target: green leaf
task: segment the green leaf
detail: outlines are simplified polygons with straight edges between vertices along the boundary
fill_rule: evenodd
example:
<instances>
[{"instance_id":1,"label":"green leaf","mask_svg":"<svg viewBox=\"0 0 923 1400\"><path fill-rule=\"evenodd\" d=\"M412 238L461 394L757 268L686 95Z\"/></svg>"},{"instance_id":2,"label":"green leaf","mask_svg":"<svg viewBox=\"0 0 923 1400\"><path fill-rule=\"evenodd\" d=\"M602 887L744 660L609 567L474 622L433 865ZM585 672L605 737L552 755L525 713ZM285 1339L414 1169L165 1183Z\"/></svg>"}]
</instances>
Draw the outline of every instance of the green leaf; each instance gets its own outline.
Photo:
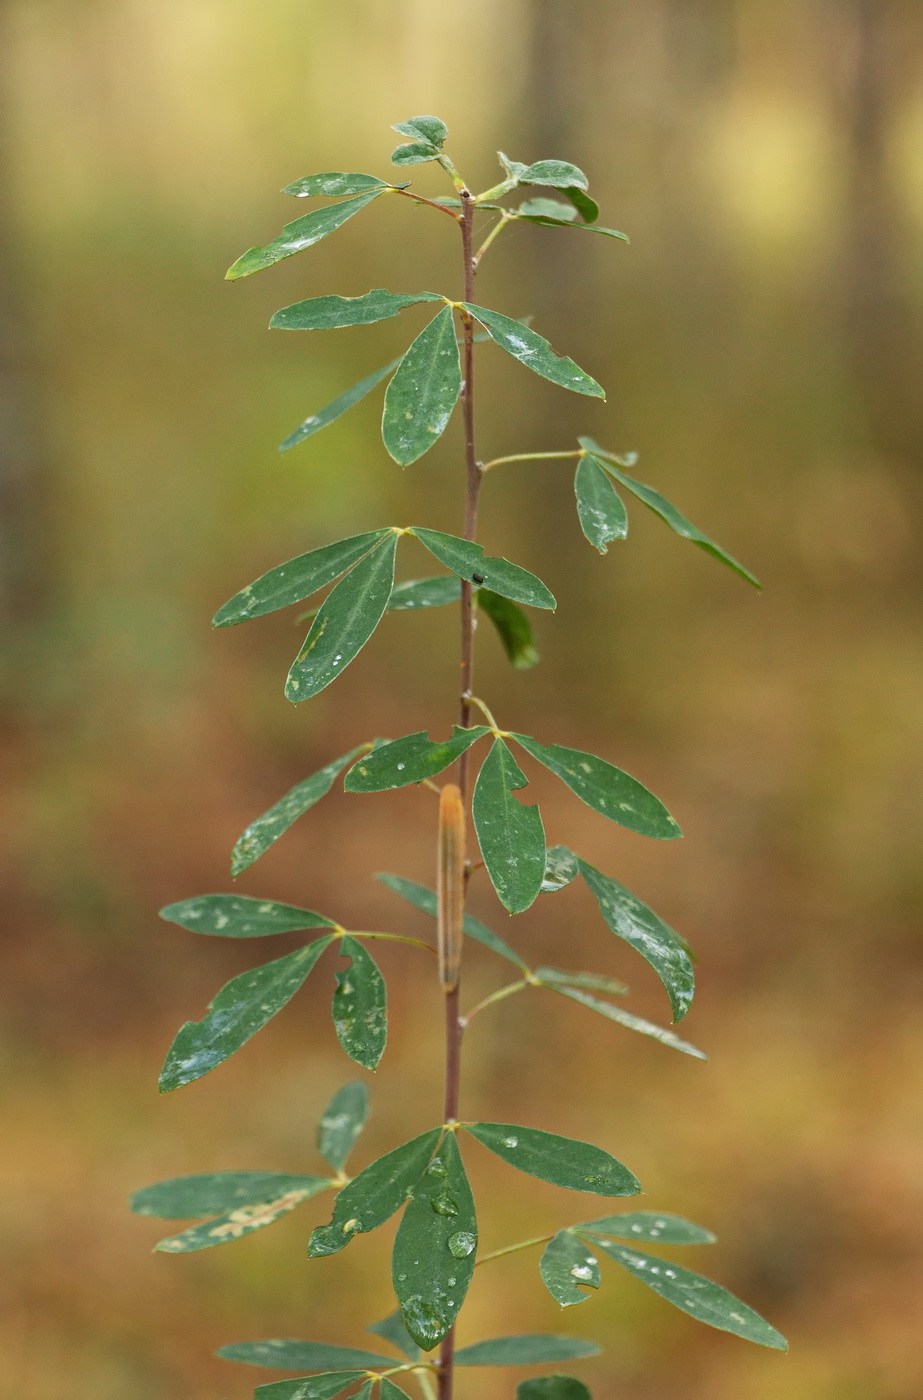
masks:
<instances>
[{"instance_id":1,"label":"green leaf","mask_svg":"<svg viewBox=\"0 0 923 1400\"><path fill-rule=\"evenodd\" d=\"M486 1147L511 1165L530 1175L564 1188L608 1196L623 1196L636 1194L641 1190L640 1183L630 1171L607 1152L590 1144L535 1129L505 1123L474 1123L463 1126Z\"/></svg>"},{"instance_id":2,"label":"green leaf","mask_svg":"<svg viewBox=\"0 0 923 1400\"><path fill-rule=\"evenodd\" d=\"M144 1216L165 1219L190 1219L216 1215L244 1206L276 1199L291 1191L320 1189L330 1183L325 1178L265 1171L238 1172L227 1171L169 1179L138 1191L129 1198L131 1212Z\"/></svg>"},{"instance_id":3,"label":"green leaf","mask_svg":"<svg viewBox=\"0 0 923 1400\"><path fill-rule=\"evenodd\" d=\"M310 197L339 197L356 195L371 191L382 192L395 187L374 176L357 172L328 172L300 178L282 189L282 193L299 198Z\"/></svg>"},{"instance_id":4,"label":"green leaf","mask_svg":"<svg viewBox=\"0 0 923 1400\"><path fill-rule=\"evenodd\" d=\"M434 116L424 115L409 119L405 122L394 124L391 129L414 140L419 140L435 146L441 146L447 138L448 129L444 122Z\"/></svg>"},{"instance_id":5,"label":"green leaf","mask_svg":"<svg viewBox=\"0 0 923 1400\"><path fill-rule=\"evenodd\" d=\"M460 393L462 379L453 308L445 306L414 340L403 357L386 390L382 423L383 443L391 456L400 466L407 466L425 454L445 431Z\"/></svg>"},{"instance_id":6,"label":"green leaf","mask_svg":"<svg viewBox=\"0 0 923 1400\"><path fill-rule=\"evenodd\" d=\"M659 919L657 915L620 884L581 859L580 871L611 931L641 954L655 970L666 988L673 1012L674 1023L688 1013L695 991L695 973L688 951L673 930Z\"/></svg>"},{"instance_id":7,"label":"green leaf","mask_svg":"<svg viewBox=\"0 0 923 1400\"><path fill-rule=\"evenodd\" d=\"M318 1124L316 1141L318 1150L323 1159L336 1171L342 1170L367 1120L369 1108L368 1090L362 1081L353 1081L344 1085L333 1095Z\"/></svg>"},{"instance_id":8,"label":"green leaf","mask_svg":"<svg viewBox=\"0 0 923 1400\"><path fill-rule=\"evenodd\" d=\"M340 675L369 640L385 612L393 585L397 540L398 536L390 532L383 541L336 585L319 609L305 642L290 670L285 689L286 697L293 703L299 703L316 695Z\"/></svg>"},{"instance_id":9,"label":"green leaf","mask_svg":"<svg viewBox=\"0 0 923 1400\"><path fill-rule=\"evenodd\" d=\"M568 848L560 845L547 849L545 872L541 892L556 892L570 885L579 873L579 860Z\"/></svg>"},{"instance_id":10,"label":"green leaf","mask_svg":"<svg viewBox=\"0 0 923 1400\"><path fill-rule=\"evenodd\" d=\"M534 162L516 175L519 184L535 184L558 188L574 188L584 191L588 190L588 181L586 175L576 166L567 162L551 159Z\"/></svg>"},{"instance_id":11,"label":"green leaf","mask_svg":"<svg viewBox=\"0 0 923 1400\"><path fill-rule=\"evenodd\" d=\"M540 1364L596 1355L600 1349L593 1343L574 1337L544 1334L526 1334L491 1339L460 1349L454 1357L458 1366L512 1366Z\"/></svg>"},{"instance_id":12,"label":"green leaf","mask_svg":"<svg viewBox=\"0 0 923 1400\"><path fill-rule=\"evenodd\" d=\"M575 1378L557 1374L526 1380L517 1387L516 1400L592 1400L591 1393L583 1382Z\"/></svg>"},{"instance_id":13,"label":"green leaf","mask_svg":"<svg viewBox=\"0 0 923 1400\"><path fill-rule=\"evenodd\" d=\"M226 280L236 280L269 267L282 260L316 244L333 232L383 193L389 187L383 186L336 204L321 207L284 226L282 234L267 245L251 248L234 263L226 274Z\"/></svg>"},{"instance_id":14,"label":"green leaf","mask_svg":"<svg viewBox=\"0 0 923 1400\"><path fill-rule=\"evenodd\" d=\"M379 873L374 877L395 893L435 919L438 913L437 896L434 892L415 882L388 873ZM523 970L528 970L527 966L515 951L481 922L467 913L463 922L464 933Z\"/></svg>"},{"instance_id":15,"label":"green leaf","mask_svg":"<svg viewBox=\"0 0 923 1400\"><path fill-rule=\"evenodd\" d=\"M627 243L631 241L625 233L597 225L593 221L581 222L576 220L577 208L572 209L555 201L547 200L533 200L526 203L513 213L513 218L519 222L527 222L542 226L578 229L614 238ZM591 200L590 202L598 217L598 208ZM552 206L540 209L535 206Z\"/></svg>"},{"instance_id":16,"label":"green leaf","mask_svg":"<svg viewBox=\"0 0 923 1400\"><path fill-rule=\"evenodd\" d=\"M366 750L367 745L360 745L327 765L289 790L278 802L248 825L235 844L231 857L231 874L235 878L248 868L305 813L328 793L335 779L356 756Z\"/></svg>"},{"instance_id":17,"label":"green leaf","mask_svg":"<svg viewBox=\"0 0 923 1400\"><path fill-rule=\"evenodd\" d=\"M449 534L421 527L413 527L412 532L430 553L455 574L479 586L483 585L504 597L529 606L552 610L556 609L556 601L545 585L533 574L505 559L486 556L482 546Z\"/></svg>"},{"instance_id":18,"label":"green leaf","mask_svg":"<svg viewBox=\"0 0 923 1400\"><path fill-rule=\"evenodd\" d=\"M400 363L400 356L342 393L323 409L305 419L279 446L279 452L285 452L304 441L334 422L365 397Z\"/></svg>"},{"instance_id":19,"label":"green leaf","mask_svg":"<svg viewBox=\"0 0 923 1400\"><path fill-rule=\"evenodd\" d=\"M339 1042L346 1053L365 1069L374 1070L380 1061L386 1045L387 1035L386 987L379 968L370 954L357 940L347 937L342 940L340 951L342 955L351 959L350 968L335 973L337 983L332 1006L334 1025Z\"/></svg>"},{"instance_id":20,"label":"green leaf","mask_svg":"<svg viewBox=\"0 0 923 1400\"><path fill-rule=\"evenodd\" d=\"M454 1132L445 1135L436 1154L414 1188L398 1229L392 1256L392 1281L409 1334L425 1351L433 1348L448 1333L463 1303L474 1270L477 1236L474 1201Z\"/></svg>"},{"instance_id":21,"label":"green leaf","mask_svg":"<svg viewBox=\"0 0 923 1400\"><path fill-rule=\"evenodd\" d=\"M242 973L224 986L210 1004L208 1015L199 1022L187 1022L175 1037L160 1075L159 1088L161 1092L172 1091L205 1075L239 1049L277 1013L299 990L321 955L332 940L326 936L255 970Z\"/></svg>"},{"instance_id":22,"label":"green leaf","mask_svg":"<svg viewBox=\"0 0 923 1400\"><path fill-rule=\"evenodd\" d=\"M679 535L689 540L737 573L756 588L761 589L760 581L737 560L704 534L684 516L664 497L658 492L627 474L622 468L622 459L601 449L591 438L582 437L578 440L583 449L594 456L595 460Z\"/></svg>"},{"instance_id":23,"label":"green leaf","mask_svg":"<svg viewBox=\"0 0 923 1400\"><path fill-rule=\"evenodd\" d=\"M584 395L605 398L605 392L600 385L569 358L558 356L551 348L549 342L521 322L491 310L463 302L464 307L483 325L496 343L508 353L539 375L562 387Z\"/></svg>"},{"instance_id":24,"label":"green leaf","mask_svg":"<svg viewBox=\"0 0 923 1400\"><path fill-rule=\"evenodd\" d=\"M495 627L507 656L514 668L520 670L530 669L541 659L536 647L532 626L526 614L512 601L487 588L479 588L477 594L477 604L488 616Z\"/></svg>"},{"instance_id":25,"label":"green leaf","mask_svg":"<svg viewBox=\"0 0 923 1400\"><path fill-rule=\"evenodd\" d=\"M409 1400L408 1393L399 1387L386 1377L383 1377L380 1382L380 1389L379 1394L380 1400Z\"/></svg>"},{"instance_id":26,"label":"green leaf","mask_svg":"<svg viewBox=\"0 0 923 1400\"><path fill-rule=\"evenodd\" d=\"M407 1330L399 1307L385 1318L369 1326L367 1330L379 1336L388 1341L410 1359L415 1361L419 1359L421 1355L420 1349L414 1341Z\"/></svg>"},{"instance_id":27,"label":"green leaf","mask_svg":"<svg viewBox=\"0 0 923 1400\"><path fill-rule=\"evenodd\" d=\"M606 554L608 542L628 536L628 517L624 505L605 471L591 457L584 457L579 461L575 476L575 491L579 518L584 535L602 554Z\"/></svg>"},{"instance_id":28,"label":"green leaf","mask_svg":"<svg viewBox=\"0 0 923 1400\"><path fill-rule=\"evenodd\" d=\"M574 222L578 217L578 211L575 206L553 199L538 197L526 201L514 212L516 217L539 219L548 219L557 223L566 222Z\"/></svg>"},{"instance_id":29,"label":"green leaf","mask_svg":"<svg viewBox=\"0 0 923 1400\"><path fill-rule=\"evenodd\" d=\"M232 626L281 609L303 600L331 582L370 553L390 532L385 529L357 535L308 552L272 569L242 590L220 608L212 623L214 627Z\"/></svg>"},{"instance_id":30,"label":"green leaf","mask_svg":"<svg viewBox=\"0 0 923 1400\"><path fill-rule=\"evenodd\" d=\"M545 746L528 736L512 733L513 738L537 760L557 776L589 806L611 820L640 834L663 840L676 839L682 834L678 825L661 802L637 780L604 760L586 752L557 745Z\"/></svg>"},{"instance_id":31,"label":"green leaf","mask_svg":"<svg viewBox=\"0 0 923 1400\"><path fill-rule=\"evenodd\" d=\"M599 1287L601 1280L597 1259L585 1242L580 1239L569 1230L565 1229L558 1232L544 1250L540 1263L540 1273L545 1284L552 1297L563 1307L577 1305L588 1300L589 1295L586 1289Z\"/></svg>"},{"instance_id":32,"label":"green leaf","mask_svg":"<svg viewBox=\"0 0 923 1400\"><path fill-rule=\"evenodd\" d=\"M270 327L291 330L312 330L341 328L376 323L395 316L404 308L420 302L443 302L443 296L429 292L410 294L395 294L382 289L374 289L358 297L344 297L337 295L327 295L304 300L280 309L271 318Z\"/></svg>"},{"instance_id":33,"label":"green leaf","mask_svg":"<svg viewBox=\"0 0 923 1400\"><path fill-rule=\"evenodd\" d=\"M363 1378L365 1371L338 1371L324 1374L272 1383L257 1387L254 1392L254 1400L331 1400Z\"/></svg>"},{"instance_id":34,"label":"green leaf","mask_svg":"<svg viewBox=\"0 0 923 1400\"><path fill-rule=\"evenodd\" d=\"M193 1252L225 1244L244 1237L269 1225L309 1199L335 1184L328 1178L313 1177L302 1179L312 1184L291 1187L280 1194L273 1194L240 1206L204 1223L157 1242L154 1250L175 1254Z\"/></svg>"},{"instance_id":35,"label":"green leaf","mask_svg":"<svg viewBox=\"0 0 923 1400\"><path fill-rule=\"evenodd\" d=\"M714 1234L706 1229L675 1215L648 1211L640 1211L605 1217L572 1228L582 1231L634 1241L640 1240L667 1245L694 1245L715 1243L717 1238Z\"/></svg>"},{"instance_id":36,"label":"green leaf","mask_svg":"<svg viewBox=\"0 0 923 1400\"><path fill-rule=\"evenodd\" d=\"M426 141L404 143L395 148L391 155L391 162L398 166L409 166L438 159L440 153L437 147Z\"/></svg>"},{"instance_id":37,"label":"green leaf","mask_svg":"<svg viewBox=\"0 0 923 1400\"><path fill-rule=\"evenodd\" d=\"M448 605L459 601L461 593L461 582L458 577L440 575L416 580L408 580L394 585L388 606L389 610L427 609Z\"/></svg>"},{"instance_id":38,"label":"green leaf","mask_svg":"<svg viewBox=\"0 0 923 1400\"><path fill-rule=\"evenodd\" d=\"M402 1145L374 1162L357 1175L335 1198L332 1218L329 1225L317 1227L313 1232L307 1248L308 1256L314 1258L336 1253L347 1245L357 1234L371 1231L383 1224L400 1209L428 1165L440 1137L441 1129L436 1128Z\"/></svg>"},{"instance_id":39,"label":"green leaf","mask_svg":"<svg viewBox=\"0 0 923 1400\"><path fill-rule=\"evenodd\" d=\"M656 1040L668 1047L704 1061L709 1057L692 1044L682 1039L669 1030L589 995L584 991L559 985L551 989L587 1008L628 1029Z\"/></svg>"},{"instance_id":40,"label":"green leaf","mask_svg":"<svg viewBox=\"0 0 923 1400\"><path fill-rule=\"evenodd\" d=\"M584 972L572 972L549 967L541 967L535 970L535 978L545 986L556 990L562 987L573 987L600 992L612 995L625 995L629 989L624 983L600 974Z\"/></svg>"},{"instance_id":41,"label":"green leaf","mask_svg":"<svg viewBox=\"0 0 923 1400\"><path fill-rule=\"evenodd\" d=\"M517 181L521 173L528 169L527 164L512 160L508 157L502 151L498 151L498 157L508 176L512 180Z\"/></svg>"},{"instance_id":42,"label":"green leaf","mask_svg":"<svg viewBox=\"0 0 923 1400\"><path fill-rule=\"evenodd\" d=\"M600 1248L661 1297L689 1315L717 1329L726 1331L763 1346L787 1351L788 1345L784 1337L755 1311L717 1283L678 1265L603 1239L598 1240Z\"/></svg>"},{"instance_id":43,"label":"green leaf","mask_svg":"<svg viewBox=\"0 0 923 1400\"><path fill-rule=\"evenodd\" d=\"M545 837L539 807L521 805L512 793L526 786L527 781L503 740L497 738L480 770L473 794L472 813L479 844L488 874L503 905L510 913L521 913L531 906L539 894L545 869Z\"/></svg>"},{"instance_id":44,"label":"green leaf","mask_svg":"<svg viewBox=\"0 0 923 1400\"><path fill-rule=\"evenodd\" d=\"M491 732L488 726L476 726L466 730L454 725L452 737L444 741L431 741L424 730L380 746L356 762L344 778L344 789L349 792L370 793L398 788L432 778L453 763L476 742Z\"/></svg>"},{"instance_id":45,"label":"green leaf","mask_svg":"<svg viewBox=\"0 0 923 1400\"><path fill-rule=\"evenodd\" d=\"M271 1339L227 1345L219 1349L216 1354L221 1359L272 1369L299 1371L324 1371L350 1369L390 1368L394 1360L375 1353L317 1342L287 1339L281 1340Z\"/></svg>"},{"instance_id":46,"label":"green leaf","mask_svg":"<svg viewBox=\"0 0 923 1400\"><path fill-rule=\"evenodd\" d=\"M199 896L166 906L160 912L160 918L198 933L229 938L256 938L315 928L332 928L336 926L331 920L315 912L280 903L242 896L217 894Z\"/></svg>"},{"instance_id":47,"label":"green leaf","mask_svg":"<svg viewBox=\"0 0 923 1400\"><path fill-rule=\"evenodd\" d=\"M585 191L575 186L562 187L562 192L577 210L586 224L594 224L599 216L599 206Z\"/></svg>"}]
</instances>

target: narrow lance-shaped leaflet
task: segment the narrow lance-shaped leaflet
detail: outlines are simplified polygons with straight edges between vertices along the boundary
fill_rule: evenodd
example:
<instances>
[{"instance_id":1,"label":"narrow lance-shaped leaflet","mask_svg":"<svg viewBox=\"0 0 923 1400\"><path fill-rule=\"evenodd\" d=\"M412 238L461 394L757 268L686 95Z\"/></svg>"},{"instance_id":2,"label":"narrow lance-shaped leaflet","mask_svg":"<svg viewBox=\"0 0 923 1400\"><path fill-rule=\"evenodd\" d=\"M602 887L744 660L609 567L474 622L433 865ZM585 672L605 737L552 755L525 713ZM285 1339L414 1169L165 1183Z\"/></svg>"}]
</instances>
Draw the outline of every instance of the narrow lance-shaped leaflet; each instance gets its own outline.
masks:
<instances>
[{"instance_id":1,"label":"narrow lance-shaped leaflet","mask_svg":"<svg viewBox=\"0 0 923 1400\"><path fill-rule=\"evenodd\" d=\"M424 781L435 776L453 763L476 742L491 731L485 725L462 729L456 726L451 737L443 741L431 741L425 730L379 746L355 763L344 778L344 789L348 792L368 793L393 789Z\"/></svg>"},{"instance_id":2,"label":"narrow lance-shaped leaflet","mask_svg":"<svg viewBox=\"0 0 923 1400\"><path fill-rule=\"evenodd\" d=\"M249 249L226 272L226 280L236 280L269 267L282 260L314 245L333 232L377 198L389 187L373 189L337 204L319 208L284 226L282 233L268 244Z\"/></svg>"},{"instance_id":3,"label":"narrow lance-shaped leaflet","mask_svg":"<svg viewBox=\"0 0 923 1400\"><path fill-rule=\"evenodd\" d=\"M385 1050L387 1037L386 987L381 972L369 952L354 938L347 937L342 940L339 952L350 959L349 969L336 972L336 989L333 996L332 1013L337 1037L343 1049L355 1061L368 1070L375 1070Z\"/></svg>"},{"instance_id":4,"label":"narrow lance-shaped leaflet","mask_svg":"<svg viewBox=\"0 0 923 1400\"><path fill-rule=\"evenodd\" d=\"M356 1176L335 1198L331 1222L314 1230L307 1248L309 1258L319 1258L337 1252L349 1244L356 1234L370 1231L382 1225L401 1208L429 1162L438 1143L441 1129L436 1128L415 1138L375 1161Z\"/></svg>"},{"instance_id":5,"label":"narrow lance-shaped leaflet","mask_svg":"<svg viewBox=\"0 0 923 1400\"><path fill-rule=\"evenodd\" d=\"M562 387L587 396L605 398L605 392L599 384L568 357L558 356L552 349L548 341L517 320L471 303L463 303L464 308L482 324L497 344L509 354L537 374Z\"/></svg>"},{"instance_id":6,"label":"narrow lance-shaped leaflet","mask_svg":"<svg viewBox=\"0 0 923 1400\"><path fill-rule=\"evenodd\" d=\"M388 873L378 873L375 878L401 897L432 917L437 917L437 897L435 892L413 881ZM527 965L513 949L482 923L467 913L463 922L463 933L523 970L527 970Z\"/></svg>"},{"instance_id":7,"label":"narrow lance-shaped leaflet","mask_svg":"<svg viewBox=\"0 0 923 1400\"><path fill-rule=\"evenodd\" d=\"M350 1154L367 1120L369 1109L369 1097L367 1088L361 1080L346 1083L332 1097L318 1123L316 1139L317 1148L321 1156L335 1171L342 1171Z\"/></svg>"},{"instance_id":8,"label":"narrow lance-shaped leaflet","mask_svg":"<svg viewBox=\"0 0 923 1400\"><path fill-rule=\"evenodd\" d=\"M271 329L298 330L328 330L376 323L393 317L408 306L423 302L444 302L445 298L436 293L424 292L404 294L391 292L378 288L356 297L345 297L333 294L310 298L289 305L274 313L270 321Z\"/></svg>"},{"instance_id":9,"label":"narrow lance-shaped leaflet","mask_svg":"<svg viewBox=\"0 0 923 1400\"><path fill-rule=\"evenodd\" d=\"M308 552L273 568L239 592L220 608L213 620L213 627L232 626L274 612L303 600L335 580L348 569L368 555L389 533L386 528L344 539Z\"/></svg>"},{"instance_id":10,"label":"narrow lance-shaped leaflet","mask_svg":"<svg viewBox=\"0 0 923 1400\"><path fill-rule=\"evenodd\" d=\"M590 1144L539 1130L511 1124L478 1122L463 1124L466 1130L493 1153L523 1172L553 1184L575 1190L607 1196L623 1196L637 1194L641 1189L639 1181L626 1167L605 1151Z\"/></svg>"},{"instance_id":11,"label":"narrow lance-shaped leaflet","mask_svg":"<svg viewBox=\"0 0 923 1400\"><path fill-rule=\"evenodd\" d=\"M383 442L391 457L401 466L408 466L425 454L445 431L460 393L462 379L459 352L452 308L446 306L420 333L406 352L388 386L385 396L382 423Z\"/></svg>"},{"instance_id":12,"label":"narrow lance-shaped leaflet","mask_svg":"<svg viewBox=\"0 0 923 1400\"><path fill-rule=\"evenodd\" d=\"M520 913L529 908L540 892L545 868L545 834L538 805L523 805L514 797L514 791L526 787L527 781L503 740L497 737L480 770L473 794L472 813L482 855L492 883L504 907L511 913Z\"/></svg>"},{"instance_id":13,"label":"narrow lance-shaped leaflet","mask_svg":"<svg viewBox=\"0 0 923 1400\"><path fill-rule=\"evenodd\" d=\"M397 535L390 531L385 539L350 571L330 593L315 618L307 638L289 673L285 689L286 698L295 703L300 703L319 693L342 673L368 641L384 614L393 585L397 539Z\"/></svg>"}]
</instances>

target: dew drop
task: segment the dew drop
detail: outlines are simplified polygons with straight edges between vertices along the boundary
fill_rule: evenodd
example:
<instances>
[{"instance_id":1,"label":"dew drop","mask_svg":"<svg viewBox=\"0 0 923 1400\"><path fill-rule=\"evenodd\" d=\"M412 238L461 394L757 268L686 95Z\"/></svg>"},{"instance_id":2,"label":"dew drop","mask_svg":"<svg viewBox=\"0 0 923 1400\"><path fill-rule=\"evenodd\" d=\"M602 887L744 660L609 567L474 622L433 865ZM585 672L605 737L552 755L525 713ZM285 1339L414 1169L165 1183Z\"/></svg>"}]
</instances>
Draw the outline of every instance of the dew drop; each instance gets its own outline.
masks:
<instances>
[{"instance_id":1,"label":"dew drop","mask_svg":"<svg viewBox=\"0 0 923 1400\"><path fill-rule=\"evenodd\" d=\"M461 1259L470 1256L474 1250L477 1242L476 1237L473 1233L465 1231L459 1231L448 1238L448 1247L453 1257Z\"/></svg>"}]
</instances>

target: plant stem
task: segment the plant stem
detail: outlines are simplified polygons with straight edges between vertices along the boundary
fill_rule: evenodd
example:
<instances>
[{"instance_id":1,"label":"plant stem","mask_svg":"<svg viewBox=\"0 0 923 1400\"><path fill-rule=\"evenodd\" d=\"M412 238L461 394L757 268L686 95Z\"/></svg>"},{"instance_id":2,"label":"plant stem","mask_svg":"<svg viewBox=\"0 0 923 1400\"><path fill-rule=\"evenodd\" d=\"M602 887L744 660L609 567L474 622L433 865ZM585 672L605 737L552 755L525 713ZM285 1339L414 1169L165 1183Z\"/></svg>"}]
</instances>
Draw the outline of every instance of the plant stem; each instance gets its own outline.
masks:
<instances>
[{"instance_id":1,"label":"plant stem","mask_svg":"<svg viewBox=\"0 0 923 1400\"><path fill-rule=\"evenodd\" d=\"M465 443L466 493L464 537L472 542L476 537L478 499L482 472L476 453L474 423L474 325L470 314L463 312L464 339L462 404ZM445 993L445 1072L444 1123L457 1121L459 1111L462 1027L459 1012L459 983ZM467 729L470 725L474 629L471 582L462 580L461 596L460 726ZM474 201L465 187L460 189L462 250L464 270L464 301L473 302L476 265L473 252ZM454 1326L440 1344L438 1376L438 1400L453 1400L455 1337ZM463 754L459 762L458 783L462 803L466 804L468 787L468 754Z\"/></svg>"},{"instance_id":2,"label":"plant stem","mask_svg":"<svg viewBox=\"0 0 923 1400\"><path fill-rule=\"evenodd\" d=\"M479 1257L476 1262L476 1267L486 1262L541 1244L548 1242L555 1236L549 1234L534 1238L508 1246Z\"/></svg>"}]
</instances>

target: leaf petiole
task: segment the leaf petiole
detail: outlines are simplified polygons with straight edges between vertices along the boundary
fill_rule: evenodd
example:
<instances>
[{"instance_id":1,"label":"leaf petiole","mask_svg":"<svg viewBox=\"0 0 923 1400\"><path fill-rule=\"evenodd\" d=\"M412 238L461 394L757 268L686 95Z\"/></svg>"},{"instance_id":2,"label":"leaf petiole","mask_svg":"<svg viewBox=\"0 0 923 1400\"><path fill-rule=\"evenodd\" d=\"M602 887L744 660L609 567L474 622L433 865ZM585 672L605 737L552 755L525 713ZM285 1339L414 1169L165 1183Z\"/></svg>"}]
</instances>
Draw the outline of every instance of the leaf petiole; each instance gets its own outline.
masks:
<instances>
[{"instance_id":1,"label":"leaf petiole","mask_svg":"<svg viewBox=\"0 0 923 1400\"><path fill-rule=\"evenodd\" d=\"M344 930L337 936L342 937L346 936L358 939L376 939L386 941L390 941L407 944L424 949L431 953L437 952L434 946L424 941L405 936L373 931L348 931Z\"/></svg>"},{"instance_id":2,"label":"leaf petiole","mask_svg":"<svg viewBox=\"0 0 923 1400\"><path fill-rule=\"evenodd\" d=\"M476 1260L476 1267L486 1262L542 1244L548 1243L554 1236L550 1233L542 1236L519 1242L481 1256Z\"/></svg>"},{"instance_id":3,"label":"leaf petiole","mask_svg":"<svg viewBox=\"0 0 923 1400\"><path fill-rule=\"evenodd\" d=\"M464 1015L459 1018L459 1024L463 1030L469 1025L472 1019L484 1009L528 987L533 984L533 978L531 972L528 977L508 985L489 995Z\"/></svg>"},{"instance_id":4,"label":"leaf petiole","mask_svg":"<svg viewBox=\"0 0 923 1400\"><path fill-rule=\"evenodd\" d=\"M485 253L498 236L509 223L513 221L513 216L504 210L501 215L501 217L494 226L479 249L475 254L473 260L475 266L477 267Z\"/></svg>"},{"instance_id":5,"label":"leaf petiole","mask_svg":"<svg viewBox=\"0 0 923 1400\"><path fill-rule=\"evenodd\" d=\"M435 201L418 194L407 189L394 188L392 192L403 195L422 204L427 205L448 214L455 222L459 222L459 216L448 207Z\"/></svg>"},{"instance_id":6,"label":"leaf petiole","mask_svg":"<svg viewBox=\"0 0 923 1400\"><path fill-rule=\"evenodd\" d=\"M503 734L491 712L483 701L476 696L472 694L467 697L470 702L474 704L481 710L491 727L495 735L499 736Z\"/></svg>"},{"instance_id":7,"label":"leaf petiole","mask_svg":"<svg viewBox=\"0 0 923 1400\"><path fill-rule=\"evenodd\" d=\"M482 474L499 465L524 461L543 460L559 460L580 458L586 456L585 452L581 450L562 452L541 452L514 454L493 459L481 466Z\"/></svg>"}]
</instances>

